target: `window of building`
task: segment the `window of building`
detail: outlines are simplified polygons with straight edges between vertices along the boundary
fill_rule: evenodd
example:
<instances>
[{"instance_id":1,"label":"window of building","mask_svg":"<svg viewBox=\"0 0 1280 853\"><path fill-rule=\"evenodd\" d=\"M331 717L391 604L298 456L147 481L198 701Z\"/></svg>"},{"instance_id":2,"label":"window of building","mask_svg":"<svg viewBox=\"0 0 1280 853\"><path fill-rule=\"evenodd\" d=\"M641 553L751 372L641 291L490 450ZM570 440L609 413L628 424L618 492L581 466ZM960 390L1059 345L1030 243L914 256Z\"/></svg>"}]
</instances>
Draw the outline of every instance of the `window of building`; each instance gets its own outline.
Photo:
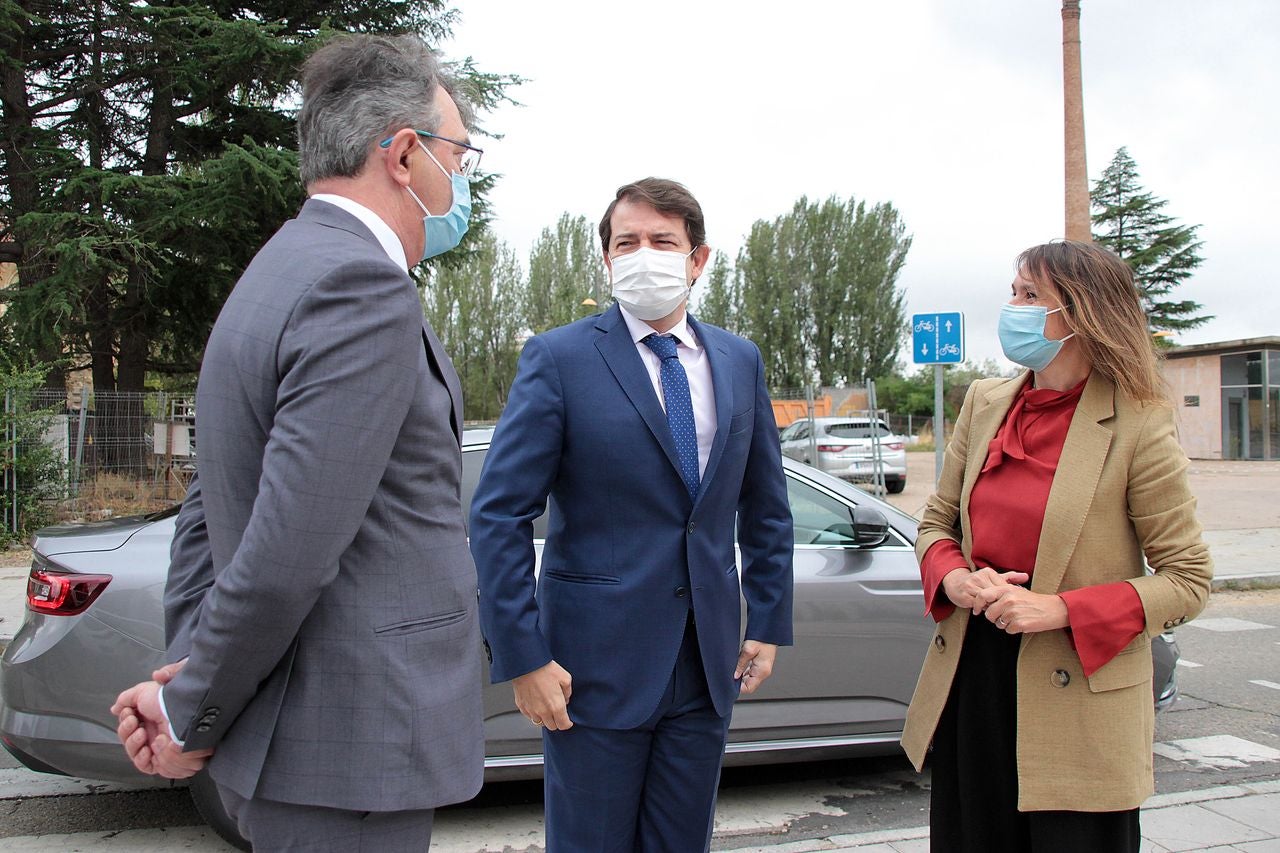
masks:
<instances>
[{"instance_id":1,"label":"window of building","mask_svg":"<svg viewBox=\"0 0 1280 853\"><path fill-rule=\"evenodd\" d=\"M1222 452L1225 459L1280 459L1280 351L1266 350L1225 355L1220 358L1222 390Z\"/></svg>"}]
</instances>

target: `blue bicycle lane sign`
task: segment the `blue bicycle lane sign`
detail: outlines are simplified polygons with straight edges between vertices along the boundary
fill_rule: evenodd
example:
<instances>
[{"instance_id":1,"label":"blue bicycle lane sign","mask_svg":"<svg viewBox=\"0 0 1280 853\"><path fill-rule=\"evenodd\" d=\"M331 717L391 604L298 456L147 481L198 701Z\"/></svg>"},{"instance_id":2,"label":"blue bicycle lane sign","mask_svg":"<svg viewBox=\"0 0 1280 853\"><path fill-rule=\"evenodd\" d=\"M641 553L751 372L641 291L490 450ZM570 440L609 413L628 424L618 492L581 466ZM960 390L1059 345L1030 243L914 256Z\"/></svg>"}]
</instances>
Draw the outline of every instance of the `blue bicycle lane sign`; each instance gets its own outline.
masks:
<instances>
[{"instance_id":1,"label":"blue bicycle lane sign","mask_svg":"<svg viewBox=\"0 0 1280 853\"><path fill-rule=\"evenodd\" d=\"M912 315L912 358L914 364L958 364L964 361L964 333L963 314L959 312L944 313L925 313Z\"/></svg>"}]
</instances>

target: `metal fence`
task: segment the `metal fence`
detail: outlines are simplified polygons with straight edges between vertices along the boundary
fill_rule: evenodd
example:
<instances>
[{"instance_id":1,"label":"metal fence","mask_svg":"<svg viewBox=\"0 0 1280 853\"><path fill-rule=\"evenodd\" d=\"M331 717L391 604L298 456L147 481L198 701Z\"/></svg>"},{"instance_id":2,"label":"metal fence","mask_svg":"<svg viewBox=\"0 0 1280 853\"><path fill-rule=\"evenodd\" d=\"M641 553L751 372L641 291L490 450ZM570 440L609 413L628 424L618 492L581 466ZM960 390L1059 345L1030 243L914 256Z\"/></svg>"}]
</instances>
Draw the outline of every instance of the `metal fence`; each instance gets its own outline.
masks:
<instances>
[{"instance_id":1,"label":"metal fence","mask_svg":"<svg viewBox=\"0 0 1280 853\"><path fill-rule=\"evenodd\" d=\"M195 423L194 394L99 392L87 389L71 393L49 390L21 393L6 389L4 415L4 527L16 533L24 526L18 512L24 495L38 494L42 504L51 505L56 517L89 519L156 510L181 499L195 467Z\"/></svg>"}]
</instances>

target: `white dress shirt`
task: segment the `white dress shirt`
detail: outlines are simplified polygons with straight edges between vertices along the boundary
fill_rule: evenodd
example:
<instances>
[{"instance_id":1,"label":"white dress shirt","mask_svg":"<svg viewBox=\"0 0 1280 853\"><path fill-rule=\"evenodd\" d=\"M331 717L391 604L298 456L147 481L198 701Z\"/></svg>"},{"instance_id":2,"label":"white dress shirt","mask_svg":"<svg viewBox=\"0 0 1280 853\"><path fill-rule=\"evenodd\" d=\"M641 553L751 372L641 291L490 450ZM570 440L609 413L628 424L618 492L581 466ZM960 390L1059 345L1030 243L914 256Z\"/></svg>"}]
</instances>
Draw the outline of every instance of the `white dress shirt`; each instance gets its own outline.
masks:
<instances>
[{"instance_id":1,"label":"white dress shirt","mask_svg":"<svg viewBox=\"0 0 1280 853\"><path fill-rule=\"evenodd\" d=\"M312 199L325 202L336 206L356 217L371 231L391 260L407 272L408 266L403 246L394 232L386 222L370 209L346 197L334 194L319 193L309 197Z\"/></svg>"},{"instance_id":2,"label":"white dress shirt","mask_svg":"<svg viewBox=\"0 0 1280 853\"><path fill-rule=\"evenodd\" d=\"M684 315L675 326L664 333L675 337L677 344L677 356L686 373L690 390L698 448L699 476L704 476L717 426L715 400L710 365L705 352ZM656 331L651 326L629 314L625 308L618 306L651 380L659 402L665 413L665 399L662 391L660 370L661 360L642 340Z\"/></svg>"}]
</instances>

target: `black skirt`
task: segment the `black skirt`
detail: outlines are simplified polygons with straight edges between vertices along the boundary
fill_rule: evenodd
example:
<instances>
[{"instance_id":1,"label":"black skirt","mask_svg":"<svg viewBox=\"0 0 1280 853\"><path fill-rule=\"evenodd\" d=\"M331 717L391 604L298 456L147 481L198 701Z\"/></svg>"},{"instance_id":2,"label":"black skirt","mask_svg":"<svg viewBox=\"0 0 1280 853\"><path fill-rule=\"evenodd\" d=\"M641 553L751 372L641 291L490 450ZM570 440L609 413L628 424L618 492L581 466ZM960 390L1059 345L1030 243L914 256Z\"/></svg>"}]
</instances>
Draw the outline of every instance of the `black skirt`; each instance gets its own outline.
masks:
<instances>
[{"instance_id":1,"label":"black skirt","mask_svg":"<svg viewBox=\"0 0 1280 853\"><path fill-rule=\"evenodd\" d=\"M931 853L1139 853L1140 839L1138 809L1113 812L1045 811L1019 812L1016 752L1016 670L1020 639L995 627L983 616L970 618L957 671L935 734L929 760L932 778L930 828Z\"/></svg>"}]
</instances>

